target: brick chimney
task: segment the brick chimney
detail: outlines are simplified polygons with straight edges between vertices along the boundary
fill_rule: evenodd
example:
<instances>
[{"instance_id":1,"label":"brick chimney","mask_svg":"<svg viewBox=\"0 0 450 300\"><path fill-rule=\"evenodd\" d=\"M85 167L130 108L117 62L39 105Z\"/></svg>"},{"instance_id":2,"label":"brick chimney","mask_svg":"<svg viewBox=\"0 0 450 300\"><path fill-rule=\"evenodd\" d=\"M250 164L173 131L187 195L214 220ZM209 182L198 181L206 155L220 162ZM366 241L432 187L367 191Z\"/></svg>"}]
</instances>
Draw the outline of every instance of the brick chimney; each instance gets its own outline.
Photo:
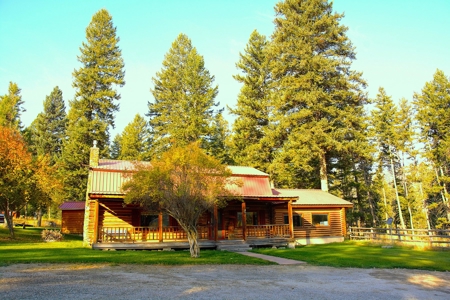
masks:
<instances>
[{"instance_id":1,"label":"brick chimney","mask_svg":"<svg viewBox=\"0 0 450 300\"><path fill-rule=\"evenodd\" d=\"M97 148L97 142L95 139L93 142L93 147L90 148L90 152L89 165L91 167L98 167L99 163L99 148Z\"/></svg>"}]
</instances>

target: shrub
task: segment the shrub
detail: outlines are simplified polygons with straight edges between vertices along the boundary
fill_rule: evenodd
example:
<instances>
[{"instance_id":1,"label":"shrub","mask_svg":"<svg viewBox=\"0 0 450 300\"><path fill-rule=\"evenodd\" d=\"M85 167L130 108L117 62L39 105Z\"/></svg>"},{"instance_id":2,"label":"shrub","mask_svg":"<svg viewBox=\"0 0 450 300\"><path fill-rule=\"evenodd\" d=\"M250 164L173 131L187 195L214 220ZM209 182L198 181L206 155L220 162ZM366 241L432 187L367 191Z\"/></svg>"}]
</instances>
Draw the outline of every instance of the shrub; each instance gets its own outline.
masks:
<instances>
[{"instance_id":1,"label":"shrub","mask_svg":"<svg viewBox=\"0 0 450 300\"><path fill-rule=\"evenodd\" d=\"M46 229L42 231L41 236L44 241L48 242L57 241L61 241L63 238L61 231L57 230L46 230Z\"/></svg>"}]
</instances>

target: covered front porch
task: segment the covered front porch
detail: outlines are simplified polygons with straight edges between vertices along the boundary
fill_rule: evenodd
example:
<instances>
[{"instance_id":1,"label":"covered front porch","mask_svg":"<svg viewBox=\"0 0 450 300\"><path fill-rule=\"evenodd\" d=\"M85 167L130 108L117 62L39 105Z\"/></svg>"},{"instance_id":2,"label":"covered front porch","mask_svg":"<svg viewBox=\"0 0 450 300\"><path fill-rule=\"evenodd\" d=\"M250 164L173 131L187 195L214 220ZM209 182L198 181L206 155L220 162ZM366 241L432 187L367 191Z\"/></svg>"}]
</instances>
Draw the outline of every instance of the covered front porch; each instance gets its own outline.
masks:
<instances>
[{"instance_id":1,"label":"covered front porch","mask_svg":"<svg viewBox=\"0 0 450 300\"><path fill-rule=\"evenodd\" d=\"M201 248L223 249L241 245L248 247L267 246L279 246L286 245L287 241L292 238L294 233L293 229L292 210L291 202L280 198L274 199L247 199L240 201L229 201L226 207L219 209L215 207L213 212L208 212L200 219L197 227L199 244ZM99 211L100 215L95 241L91 246L95 249L177 249L189 248L187 235L183 228L160 211L158 215L147 215L142 212L140 225L150 216L151 218L150 226L133 226L133 222L123 222L119 225L109 225L105 213L112 204L105 202L99 205L104 208ZM275 211L279 208L287 208L288 214L281 220L275 217Z\"/></svg>"}]
</instances>

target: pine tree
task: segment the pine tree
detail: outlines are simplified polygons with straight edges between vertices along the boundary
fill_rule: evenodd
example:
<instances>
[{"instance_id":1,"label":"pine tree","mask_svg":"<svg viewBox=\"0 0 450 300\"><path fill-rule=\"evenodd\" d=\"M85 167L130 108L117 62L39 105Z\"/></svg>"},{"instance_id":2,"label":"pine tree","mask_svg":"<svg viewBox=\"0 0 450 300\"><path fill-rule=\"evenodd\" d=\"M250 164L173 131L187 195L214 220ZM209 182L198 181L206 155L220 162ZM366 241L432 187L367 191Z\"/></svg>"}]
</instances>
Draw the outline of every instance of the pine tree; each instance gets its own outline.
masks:
<instances>
[{"instance_id":1,"label":"pine tree","mask_svg":"<svg viewBox=\"0 0 450 300\"><path fill-rule=\"evenodd\" d=\"M207 153L214 157L218 160L223 164L231 165L235 165L235 163L231 156L230 151L230 133L228 127L228 123L223 117L222 112L220 112L215 115L214 120L212 124L212 134L207 145Z\"/></svg>"},{"instance_id":2,"label":"pine tree","mask_svg":"<svg viewBox=\"0 0 450 300\"><path fill-rule=\"evenodd\" d=\"M95 140L97 140L102 156L109 156L109 129L114 127L114 113L119 110L120 95L116 89L117 85L121 87L125 84L124 77L124 65L118 45L119 39L116 35L116 29L113 25L112 18L106 9L102 9L95 14L86 30L86 37L87 43L83 42L80 48L81 54L78 59L82 66L73 72L74 79L73 86L76 90L75 99L70 102L70 109L68 115L67 139L63 147L63 157L65 176L65 186L67 193L66 198L74 200L83 200L85 195L87 178L87 168L89 157L89 150Z\"/></svg>"},{"instance_id":3,"label":"pine tree","mask_svg":"<svg viewBox=\"0 0 450 300\"><path fill-rule=\"evenodd\" d=\"M351 64L355 57L354 48L346 35L347 28L339 23L344 15L332 12L332 4L325 0L286 0L275 5L275 29L268 51L269 64L272 75L274 96L272 103L274 108L273 127L268 135L268 139L274 141L275 155L270 167L271 173L275 175L277 184L292 187L317 187L321 185L324 190L328 190L328 175L330 171L329 164L337 153L357 151L354 146L358 140L364 119L363 105L368 101L362 90L365 85L360 73L351 70Z\"/></svg>"},{"instance_id":4,"label":"pine tree","mask_svg":"<svg viewBox=\"0 0 450 300\"><path fill-rule=\"evenodd\" d=\"M268 43L265 36L260 34L255 29L251 34L247 45L243 54L240 52L240 59L236 66L243 73L232 77L243 85L238 96L236 108L230 108L230 112L237 116L233 126L232 146L233 144L233 159L237 164L242 165L252 166L266 172L271 159L271 153L270 148L264 147L262 140L265 136L269 122L269 115L270 109L269 105L271 77L268 66L268 61L265 53Z\"/></svg>"},{"instance_id":5,"label":"pine tree","mask_svg":"<svg viewBox=\"0 0 450 300\"><path fill-rule=\"evenodd\" d=\"M402 144L400 139L399 130L400 125L398 115L398 110L393 102L391 97L387 95L384 89L380 87L376 99L374 98L375 108L372 112L372 126L373 136L376 142L378 150L378 160L380 171L384 167L388 170L392 177L398 211L398 217L402 228L406 228L403 216L398 183L398 177L401 172L401 156L400 149L402 149Z\"/></svg>"},{"instance_id":6,"label":"pine tree","mask_svg":"<svg viewBox=\"0 0 450 300\"><path fill-rule=\"evenodd\" d=\"M32 144L31 147L35 155L41 156L46 155L50 156L52 165L60 158L62 151L62 144L65 139L67 119L65 103L64 102L62 92L59 87L55 87L49 96L47 96L43 103L44 111L38 114L38 115L31 125L31 140Z\"/></svg>"},{"instance_id":7,"label":"pine tree","mask_svg":"<svg viewBox=\"0 0 450 300\"><path fill-rule=\"evenodd\" d=\"M137 114L132 122L129 123L124 129L119 139L118 140L120 144L120 151L117 159L128 160L149 160L149 134L147 122L145 121L143 117Z\"/></svg>"},{"instance_id":8,"label":"pine tree","mask_svg":"<svg viewBox=\"0 0 450 300\"><path fill-rule=\"evenodd\" d=\"M8 94L0 97L0 125L20 130L24 129L20 119L21 113L25 111L23 107L24 102L20 94L21 90L16 83L10 82L8 89Z\"/></svg>"},{"instance_id":9,"label":"pine tree","mask_svg":"<svg viewBox=\"0 0 450 300\"><path fill-rule=\"evenodd\" d=\"M421 92L414 94L414 105L417 112L417 119L421 129L421 135L422 141L426 146L425 156L431 161L437 174L437 181L436 183L439 187L439 195L445 208L444 214L447 224L450 224L450 202L449 198L450 184L450 97L450 80L440 69L435 72L432 82L427 82Z\"/></svg>"},{"instance_id":10,"label":"pine tree","mask_svg":"<svg viewBox=\"0 0 450 300\"><path fill-rule=\"evenodd\" d=\"M181 146L200 140L203 149L207 148L213 133L212 124L216 113L214 108L220 104L213 102L218 93L218 86L213 87L214 78L205 67L203 58L192 45L191 41L185 34L180 34L173 43L169 51L165 56L162 68L153 79L154 87L151 91L155 101L148 103L149 110L148 114L152 141L152 153L158 155L175 143Z\"/></svg>"},{"instance_id":11,"label":"pine tree","mask_svg":"<svg viewBox=\"0 0 450 300\"><path fill-rule=\"evenodd\" d=\"M120 154L121 150L121 134L116 134L116 135L111 145L110 150L110 157L113 159L119 159Z\"/></svg>"}]
</instances>

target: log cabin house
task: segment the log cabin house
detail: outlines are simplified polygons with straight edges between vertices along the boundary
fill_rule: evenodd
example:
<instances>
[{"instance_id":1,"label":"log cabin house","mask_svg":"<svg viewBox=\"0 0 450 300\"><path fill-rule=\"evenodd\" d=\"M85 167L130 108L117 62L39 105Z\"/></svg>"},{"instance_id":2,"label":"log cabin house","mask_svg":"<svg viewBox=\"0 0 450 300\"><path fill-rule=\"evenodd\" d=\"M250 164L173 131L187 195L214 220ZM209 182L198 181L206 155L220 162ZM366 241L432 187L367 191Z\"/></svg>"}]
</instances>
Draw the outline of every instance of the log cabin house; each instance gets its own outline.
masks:
<instances>
[{"instance_id":1,"label":"log cabin house","mask_svg":"<svg viewBox=\"0 0 450 300\"><path fill-rule=\"evenodd\" d=\"M240 196L239 200L230 199L225 206L206 213L200 218L198 228L200 248L225 249L247 248L261 246L281 246L289 243L305 244L343 241L346 231L346 208L352 207L351 203L321 190L278 189L271 187L269 175L254 168L238 166L230 166L233 178L241 181L243 185L230 187ZM99 159L99 148L91 148L88 184L85 207L83 237L85 242L95 249L170 249L189 248L186 234L172 217L157 211L145 211L140 206L123 203L124 194L121 189L122 184L130 177L125 174L132 172L134 165L131 161Z\"/></svg>"}]
</instances>

